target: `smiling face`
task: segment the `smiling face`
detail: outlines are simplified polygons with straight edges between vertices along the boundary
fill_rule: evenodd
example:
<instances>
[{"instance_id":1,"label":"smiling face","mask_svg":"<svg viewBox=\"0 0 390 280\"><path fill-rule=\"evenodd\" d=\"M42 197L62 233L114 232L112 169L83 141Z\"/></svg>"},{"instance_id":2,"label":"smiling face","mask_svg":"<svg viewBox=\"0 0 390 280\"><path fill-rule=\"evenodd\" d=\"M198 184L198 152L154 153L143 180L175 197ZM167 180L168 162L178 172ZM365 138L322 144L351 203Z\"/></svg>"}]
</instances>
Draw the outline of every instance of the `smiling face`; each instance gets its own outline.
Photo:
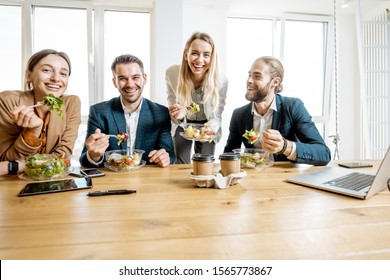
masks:
<instances>
[{"instance_id":1,"label":"smiling face","mask_svg":"<svg viewBox=\"0 0 390 280\"><path fill-rule=\"evenodd\" d=\"M32 71L27 71L27 80L33 84L34 93L39 101L45 96L51 93L58 97L62 96L66 90L68 86L68 80L70 71L69 66L66 60L60 56L52 54L49 54L38 62L34 67Z\"/></svg>"},{"instance_id":2,"label":"smiling face","mask_svg":"<svg viewBox=\"0 0 390 280\"><path fill-rule=\"evenodd\" d=\"M206 73L210 66L212 53L212 46L207 42L201 39L195 39L190 45L188 49L184 51L184 57L187 62L190 69L194 76L195 80L203 79Z\"/></svg>"},{"instance_id":3,"label":"smiling face","mask_svg":"<svg viewBox=\"0 0 390 280\"><path fill-rule=\"evenodd\" d=\"M114 86L117 88L121 95L123 104L130 110L133 111L137 109L141 101L141 96L142 92L147 80L146 74L143 74L140 67L138 63L133 62L131 63L120 63L115 66L115 72L113 80Z\"/></svg>"},{"instance_id":4,"label":"smiling face","mask_svg":"<svg viewBox=\"0 0 390 280\"><path fill-rule=\"evenodd\" d=\"M245 96L247 100L255 102L262 102L267 100L271 100L274 98L274 94L275 86L279 84L281 78L277 77L272 78L269 71L269 66L265 62L261 60L256 60L253 64L249 72L247 83L247 91Z\"/></svg>"}]
</instances>

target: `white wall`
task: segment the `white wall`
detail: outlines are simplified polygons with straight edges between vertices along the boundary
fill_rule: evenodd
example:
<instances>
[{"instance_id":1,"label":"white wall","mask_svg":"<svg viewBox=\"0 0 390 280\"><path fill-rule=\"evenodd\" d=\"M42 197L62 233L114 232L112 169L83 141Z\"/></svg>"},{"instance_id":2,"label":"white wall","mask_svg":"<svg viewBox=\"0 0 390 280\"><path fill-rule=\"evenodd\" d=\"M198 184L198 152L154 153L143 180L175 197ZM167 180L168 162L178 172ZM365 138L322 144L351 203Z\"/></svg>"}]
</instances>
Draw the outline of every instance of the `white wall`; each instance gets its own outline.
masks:
<instances>
[{"instance_id":1,"label":"white wall","mask_svg":"<svg viewBox=\"0 0 390 280\"><path fill-rule=\"evenodd\" d=\"M213 5L204 6L188 5L184 5L184 11L183 18L185 19L183 29L183 36L182 48L184 48L185 43L192 33L198 31L205 32L209 34L213 39L216 46L220 68L222 72L226 73L226 35L227 11L225 5L218 5ZM179 58L181 62L181 53ZM210 5L214 2L210 1Z\"/></svg>"},{"instance_id":2,"label":"white wall","mask_svg":"<svg viewBox=\"0 0 390 280\"><path fill-rule=\"evenodd\" d=\"M340 159L355 159L360 157L361 137L361 127L360 104L359 68L357 44L357 36L355 24L355 16L351 15L342 15L338 17L338 31L339 35L338 40L338 72L339 118L339 133L340 137L339 148ZM331 147L335 146L332 143Z\"/></svg>"},{"instance_id":3,"label":"white wall","mask_svg":"<svg viewBox=\"0 0 390 280\"><path fill-rule=\"evenodd\" d=\"M166 94L165 71L172 63L177 63L177 58L180 53L182 53L183 29L183 0L155 0L153 16L153 37L151 41L153 42L152 55L152 63L154 71L149 81L151 82L151 99L156 102L167 106Z\"/></svg>"}]
</instances>

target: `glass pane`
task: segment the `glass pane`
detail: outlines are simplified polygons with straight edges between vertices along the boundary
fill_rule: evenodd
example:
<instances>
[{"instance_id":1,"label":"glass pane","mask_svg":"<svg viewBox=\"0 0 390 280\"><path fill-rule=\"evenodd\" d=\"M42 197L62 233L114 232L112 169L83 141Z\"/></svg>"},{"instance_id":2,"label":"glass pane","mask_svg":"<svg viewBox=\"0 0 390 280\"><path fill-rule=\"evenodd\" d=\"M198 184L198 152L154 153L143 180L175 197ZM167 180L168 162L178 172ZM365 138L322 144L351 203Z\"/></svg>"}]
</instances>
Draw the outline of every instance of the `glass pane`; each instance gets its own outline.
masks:
<instances>
[{"instance_id":1,"label":"glass pane","mask_svg":"<svg viewBox=\"0 0 390 280\"><path fill-rule=\"evenodd\" d=\"M113 60L118 56L124 54L132 54L138 57L143 61L145 73L148 75L148 81L142 94L143 97L150 98L150 82L152 79L150 72L150 13L114 11L106 11L104 17L105 27L104 36L105 45L104 78L104 99L108 100L119 95L118 90L113 86L112 79L111 65Z\"/></svg>"},{"instance_id":2,"label":"glass pane","mask_svg":"<svg viewBox=\"0 0 390 280\"><path fill-rule=\"evenodd\" d=\"M273 21L267 19L227 18L227 71L226 73L229 81L228 92L225 108L223 115L222 128L223 133L222 138L216 148L216 154L222 154L229 132L229 124L233 110L250 102L245 99L246 87L246 82L250 68L255 59L262 56L273 54Z\"/></svg>"},{"instance_id":3,"label":"glass pane","mask_svg":"<svg viewBox=\"0 0 390 280\"><path fill-rule=\"evenodd\" d=\"M17 6L6 6L0 5L0 38L2 38L0 57L1 64L0 71L1 82L0 85L0 91L9 90L22 89L24 79L22 79L21 50L21 7Z\"/></svg>"},{"instance_id":4,"label":"glass pane","mask_svg":"<svg viewBox=\"0 0 390 280\"><path fill-rule=\"evenodd\" d=\"M34 7L34 52L44 49L50 48L67 53L70 58L72 65L72 71L69 82L67 93L80 96L82 107L82 115L88 115L89 109L88 63L87 32L87 11L84 9L36 7Z\"/></svg>"},{"instance_id":5,"label":"glass pane","mask_svg":"<svg viewBox=\"0 0 390 280\"><path fill-rule=\"evenodd\" d=\"M273 43L273 35L272 20L233 18L228 18L227 25L227 74L229 78L229 92L236 94L228 96L227 102L234 107L238 107L238 104L245 104L249 102L245 99L246 87L246 82L250 68L255 59L264 56L273 54L272 41Z\"/></svg>"},{"instance_id":6,"label":"glass pane","mask_svg":"<svg viewBox=\"0 0 390 280\"><path fill-rule=\"evenodd\" d=\"M285 69L284 88L283 94L287 96L292 96L299 97L304 103L309 112L313 116L323 116L323 111L325 68L325 58L326 60L325 49L324 32L326 23L319 22L297 21L287 20L285 28L284 65Z\"/></svg>"}]
</instances>

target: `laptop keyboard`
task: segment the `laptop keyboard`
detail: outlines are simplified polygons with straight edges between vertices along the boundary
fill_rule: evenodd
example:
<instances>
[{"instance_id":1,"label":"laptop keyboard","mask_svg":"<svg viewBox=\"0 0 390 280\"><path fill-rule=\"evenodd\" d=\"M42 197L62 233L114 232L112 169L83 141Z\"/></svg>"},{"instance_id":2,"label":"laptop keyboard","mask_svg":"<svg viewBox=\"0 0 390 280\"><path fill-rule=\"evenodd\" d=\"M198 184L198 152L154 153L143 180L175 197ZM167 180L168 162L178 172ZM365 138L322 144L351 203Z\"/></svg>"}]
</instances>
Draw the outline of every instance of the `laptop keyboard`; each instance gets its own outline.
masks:
<instances>
[{"instance_id":1,"label":"laptop keyboard","mask_svg":"<svg viewBox=\"0 0 390 280\"><path fill-rule=\"evenodd\" d=\"M346 189L359 191L369 186L371 186L376 175L364 174L356 172L354 172L344 176L333 179L324 183L324 184L328 184L328 185Z\"/></svg>"}]
</instances>

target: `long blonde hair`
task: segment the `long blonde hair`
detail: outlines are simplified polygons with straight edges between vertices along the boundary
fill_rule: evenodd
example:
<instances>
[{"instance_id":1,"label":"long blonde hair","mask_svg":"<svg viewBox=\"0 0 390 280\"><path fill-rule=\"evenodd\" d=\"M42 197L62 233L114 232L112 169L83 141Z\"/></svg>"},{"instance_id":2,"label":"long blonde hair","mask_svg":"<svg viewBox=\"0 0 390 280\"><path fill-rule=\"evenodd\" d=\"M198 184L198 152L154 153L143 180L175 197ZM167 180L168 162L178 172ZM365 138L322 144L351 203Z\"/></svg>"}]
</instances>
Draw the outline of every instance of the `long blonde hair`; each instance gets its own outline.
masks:
<instances>
[{"instance_id":1,"label":"long blonde hair","mask_svg":"<svg viewBox=\"0 0 390 280\"><path fill-rule=\"evenodd\" d=\"M214 41L212 39L207 33L199 32L195 32L187 41L185 47L185 52L184 52L180 69L178 82L177 89L177 96L179 104L186 106L190 106L192 102L191 91L193 87L193 83L191 78L192 72L185 58L185 53L189 51L191 43L196 39L200 39L210 44L212 48L211 58L210 62L210 66L206 73L203 83L204 91L203 104L211 99L213 111L217 110L219 101L218 89L219 83L219 75L217 53L216 53Z\"/></svg>"}]
</instances>

